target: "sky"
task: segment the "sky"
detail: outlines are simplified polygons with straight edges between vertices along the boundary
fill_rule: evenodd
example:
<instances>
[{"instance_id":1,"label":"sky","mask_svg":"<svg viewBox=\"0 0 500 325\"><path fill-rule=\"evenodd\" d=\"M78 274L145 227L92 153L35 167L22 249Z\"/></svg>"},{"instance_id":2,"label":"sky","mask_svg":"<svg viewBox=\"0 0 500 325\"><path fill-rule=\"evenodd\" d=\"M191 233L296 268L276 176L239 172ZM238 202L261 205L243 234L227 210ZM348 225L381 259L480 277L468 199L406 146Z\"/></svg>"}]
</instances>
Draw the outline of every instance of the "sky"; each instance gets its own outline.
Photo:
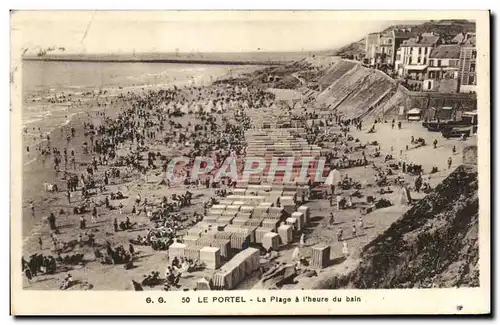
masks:
<instances>
[{"instance_id":1,"label":"sky","mask_svg":"<svg viewBox=\"0 0 500 325\"><path fill-rule=\"evenodd\" d=\"M352 19L347 15L342 15L325 12L188 12L165 12L151 11L147 12L75 11L41 12L13 12L11 19L12 38L23 48L29 48L30 52L40 48L55 47L65 47L67 53L127 53L138 52L246 52L259 50L263 52L276 52L332 50L362 38L368 33L380 31L391 25L402 21L369 19Z\"/></svg>"}]
</instances>

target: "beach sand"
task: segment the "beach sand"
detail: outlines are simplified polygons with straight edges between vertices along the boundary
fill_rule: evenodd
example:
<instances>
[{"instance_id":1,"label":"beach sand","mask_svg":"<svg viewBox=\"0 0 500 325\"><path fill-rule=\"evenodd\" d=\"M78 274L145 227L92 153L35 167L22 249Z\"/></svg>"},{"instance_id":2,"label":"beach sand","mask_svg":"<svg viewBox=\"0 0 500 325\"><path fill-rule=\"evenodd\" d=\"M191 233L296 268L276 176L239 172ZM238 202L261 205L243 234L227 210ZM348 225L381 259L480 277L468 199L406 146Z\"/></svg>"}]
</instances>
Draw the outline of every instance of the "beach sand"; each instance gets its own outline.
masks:
<instances>
[{"instance_id":1,"label":"beach sand","mask_svg":"<svg viewBox=\"0 0 500 325\"><path fill-rule=\"evenodd\" d=\"M54 255L47 218L51 211L55 214L60 232L56 237L63 242L76 241L80 232L78 228L80 215L73 215L72 208L75 201L79 201L80 191L72 193L72 203L68 203L65 193L66 185L61 179L62 172L56 173L53 168L52 156L48 158L44 165L42 157L37 157L32 150L24 157L23 179L23 256L28 257L34 253L42 253L46 255ZM111 205L116 207L121 202L124 206L122 215L116 210L104 211L104 207L100 207L97 222L93 225L87 213L87 227L86 232L95 235L96 242L102 243L110 239L114 247L120 244L128 248L129 240L140 235L145 237L152 225L144 213L137 215L130 213L137 193L147 198L151 202L158 202L164 196L169 197L173 194L183 194L186 189L182 186L175 186L171 188L158 184L161 179L158 169L147 173L147 182L142 175L133 174L127 175L126 168L121 168L121 178L111 179L106 191L93 198L96 203L103 202L105 196L112 192L120 191L128 197L123 200L111 200ZM121 265L104 265L97 261L88 263L84 266L72 266L70 271L74 278L87 280L97 290L133 290L131 280L141 281L143 275L148 274L152 271L159 271L163 276L168 254L164 251L155 251L149 246L137 246L133 269L125 271ZM68 163L68 171L79 175L91 160L92 154L83 154L82 143L90 139L84 136L83 122L91 122L97 125L102 124L102 117L97 112L105 112L106 116L112 117L119 109L127 107L128 102L118 101L111 107L95 107L88 113L77 114L66 126L54 130L50 133L51 145L61 150L65 147L75 150L77 168L74 171ZM35 281L29 282L24 278L24 288L32 290L57 290L65 273L60 270L56 275L38 275ZM183 209L182 213L191 214L195 212L203 213L203 204L213 193L213 189L200 188L192 190L193 195L192 206ZM163 85L151 85L143 87L128 87L109 91L109 95L116 99L118 93L141 93L145 91L163 89ZM123 220L129 216L132 222L137 222L138 226L133 230L115 233L113 229L113 219ZM150 144L150 149L167 156L182 153L177 149L167 147L160 141ZM203 123L190 114L183 117L173 118L174 122L186 126L189 122L193 125ZM78 247L65 254L84 253L86 260L94 260L93 250L87 246L83 248ZM60 190L56 193L48 193L43 190L43 182L56 183ZM75 128L76 136L67 142L66 137L71 127ZM35 218L31 215L30 204L33 200L35 204ZM101 178L105 167L100 167L96 178ZM241 69L240 73L256 70L249 66L247 70ZM194 287L196 278L186 282ZM119 154L125 154L128 150L126 145ZM42 250L39 246L38 240L42 239ZM221 123L222 115L215 114ZM234 112L228 112L227 116L231 117ZM64 162L60 168L64 170ZM77 285L71 289L78 289Z\"/></svg>"},{"instance_id":2,"label":"beach sand","mask_svg":"<svg viewBox=\"0 0 500 325\"><path fill-rule=\"evenodd\" d=\"M124 214L120 215L117 209L108 211L99 206L99 217L94 225L87 216L87 232L95 235L96 242L102 243L110 239L113 247L120 245L128 246L128 240L138 235L145 236L152 225L148 218L143 214L133 215L131 211L136 195L140 194L151 202L158 202L164 196L168 197L174 193L180 194L185 192L185 186L178 186L170 188L159 184L161 177L158 169L148 172L147 179L135 173L127 174L125 168L120 168L122 175L118 178L113 178L106 191L93 198L97 204L101 202L108 193L120 191L128 197L119 201L111 201L111 205L116 206L121 202L124 206ZM79 216L73 214L63 192L55 193L46 193L41 190L43 182L52 182L57 176L51 169L51 161L44 166L38 161L25 166L23 186L24 201L23 222L23 229L26 240L23 248L24 256L40 251L37 239L42 238L42 250L44 254L51 254L50 231L45 219L51 211L55 213L60 231L58 238L66 242L77 239ZM352 131L351 134L363 143L376 140L380 143L382 154L376 161L380 163L385 155L390 153L393 146L393 155L397 159L399 150L403 150L405 160L418 164L422 164L425 171L429 171L431 167L436 166L440 169L429 181L434 187L462 162L460 154L463 147L476 141L475 136L465 142L455 139L446 140L437 133L428 132L418 123L404 123L402 130L392 130L390 124L379 124L376 133L369 134L365 131ZM81 248L77 246L71 253L83 253L89 262L82 266L75 266L69 269L74 279L78 279L92 284L94 290L133 290L131 279L140 282L143 276L153 271L159 271L162 277L168 262L168 253L164 251L155 251L149 246L136 246L135 268L125 271L122 265L104 265L94 259L92 248L85 246ZM307 203L311 207L312 221L306 230L307 236L307 244L302 256L310 256L311 247L317 243L326 243L332 246L331 258L339 257L342 253L342 245L335 240L336 227L327 226L329 213L332 209L326 199ZM367 215L364 219L366 226L365 231L355 238L349 238L349 245L353 256L358 256L361 248L386 229L403 214L407 206L394 205ZM53 275L38 275L35 281L29 282L25 279L24 288L30 289L56 290L66 273L58 273ZM81 144L84 140L82 122L88 118L83 115L80 119L73 120L67 127L76 127L76 137L71 140L70 145L75 147L77 155L77 162L90 162L91 155L82 155ZM199 188L193 190L193 204L181 211L190 214L195 212L203 213L203 203L214 193L213 189ZM362 183L373 179L374 173L371 168L357 167L340 172ZM335 212L336 226L344 225L349 229L353 221L358 219L360 212L356 209ZM115 233L113 229L113 219L123 220L127 216L139 225L134 229ZM181 279L182 288L193 288L197 279L203 276L211 276L213 271L205 270L191 274L189 278ZM182 153L159 142L150 143L150 150L169 156ZM324 275L334 272L342 272L356 265L357 260L353 258L341 264L332 266L323 270ZM411 134L417 138L421 136L426 140L427 146L406 151L405 147L410 141ZM65 136L60 136L60 130L54 130L51 142L61 149L66 145ZM172 119L182 125L204 123L191 115ZM280 250L280 261L289 261L296 243ZM457 146L457 154L453 156L453 164L451 169L447 169L446 162L454 145ZM36 201L36 216L33 221L28 206L30 200ZM308 287L311 280L306 279L293 286L284 288ZM239 288L249 288L254 287L255 279L248 279ZM398 193L384 195L392 202L397 201ZM437 137L439 142L437 150L432 148L433 139ZM93 122L100 124L100 119L94 112ZM72 200L78 200L80 193L75 191ZM99 167L98 179L106 167ZM221 124L223 115L214 114ZM225 116L231 120L233 112L227 112ZM65 183L59 182L60 189L65 189ZM162 290L163 286L155 286L153 290ZM416 194L415 199L421 198L424 194ZM121 154L128 152L126 145ZM411 183L413 178L407 176L407 180ZM365 195L372 194L368 188ZM64 210L64 214L59 214L60 209ZM122 107L128 103L118 103ZM81 287L75 286L76 291Z\"/></svg>"}]
</instances>

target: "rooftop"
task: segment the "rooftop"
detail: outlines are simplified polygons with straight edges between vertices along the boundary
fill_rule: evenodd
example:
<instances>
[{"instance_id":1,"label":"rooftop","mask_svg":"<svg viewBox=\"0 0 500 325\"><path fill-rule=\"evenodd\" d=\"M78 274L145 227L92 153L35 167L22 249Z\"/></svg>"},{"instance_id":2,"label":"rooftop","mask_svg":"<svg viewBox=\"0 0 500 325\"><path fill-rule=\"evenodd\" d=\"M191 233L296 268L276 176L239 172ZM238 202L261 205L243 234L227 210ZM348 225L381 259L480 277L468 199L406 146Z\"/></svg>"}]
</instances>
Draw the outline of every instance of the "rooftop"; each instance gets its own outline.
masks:
<instances>
[{"instance_id":1,"label":"rooftop","mask_svg":"<svg viewBox=\"0 0 500 325\"><path fill-rule=\"evenodd\" d=\"M475 45L476 41L476 33L468 32L470 33L460 33L455 36L451 41L451 42L456 44L471 45Z\"/></svg>"},{"instance_id":2,"label":"rooftop","mask_svg":"<svg viewBox=\"0 0 500 325\"><path fill-rule=\"evenodd\" d=\"M436 35L421 35L407 40L402 43L402 46L414 47L425 46L432 46L437 44L440 38Z\"/></svg>"},{"instance_id":3,"label":"rooftop","mask_svg":"<svg viewBox=\"0 0 500 325\"><path fill-rule=\"evenodd\" d=\"M394 37L397 38L403 38L407 39L415 36L415 34L411 32L403 31L394 31Z\"/></svg>"},{"instance_id":4,"label":"rooftop","mask_svg":"<svg viewBox=\"0 0 500 325\"><path fill-rule=\"evenodd\" d=\"M431 58L440 58L457 59L460 57L460 53L461 49L459 45L441 45L431 50L430 57Z\"/></svg>"}]
</instances>

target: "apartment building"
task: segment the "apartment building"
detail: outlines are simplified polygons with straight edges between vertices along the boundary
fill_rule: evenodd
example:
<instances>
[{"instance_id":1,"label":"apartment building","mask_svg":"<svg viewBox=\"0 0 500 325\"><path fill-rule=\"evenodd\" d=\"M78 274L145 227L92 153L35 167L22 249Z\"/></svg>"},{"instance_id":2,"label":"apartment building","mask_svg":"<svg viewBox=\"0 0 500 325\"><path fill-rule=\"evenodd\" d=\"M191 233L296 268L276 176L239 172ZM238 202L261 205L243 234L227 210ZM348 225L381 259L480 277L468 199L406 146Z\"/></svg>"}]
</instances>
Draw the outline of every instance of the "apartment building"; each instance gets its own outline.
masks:
<instances>
[{"instance_id":1,"label":"apartment building","mask_svg":"<svg viewBox=\"0 0 500 325\"><path fill-rule=\"evenodd\" d=\"M476 39L474 33L468 33L469 35L463 43L461 47L460 55L459 60L459 70L458 74L459 82L459 91L465 93L472 92L476 92L477 82L477 75L476 71L477 59Z\"/></svg>"},{"instance_id":2,"label":"apartment building","mask_svg":"<svg viewBox=\"0 0 500 325\"><path fill-rule=\"evenodd\" d=\"M397 59L395 64L395 68L397 71L399 76L407 78L411 80L422 81L425 79L426 74L429 63L429 59L432 49L439 45L441 41L439 36L433 33L424 33L413 38L403 41L397 52Z\"/></svg>"},{"instance_id":3,"label":"apartment building","mask_svg":"<svg viewBox=\"0 0 500 325\"><path fill-rule=\"evenodd\" d=\"M461 51L461 46L454 44L445 44L432 49L429 58L429 65L428 63L426 78L423 83L422 90L427 91L435 91L447 93L454 93L459 91L459 82L458 78L459 72L459 62Z\"/></svg>"},{"instance_id":4,"label":"apartment building","mask_svg":"<svg viewBox=\"0 0 500 325\"><path fill-rule=\"evenodd\" d=\"M403 41L410 39L413 35L409 29L405 29L403 30L393 30L382 33L372 33L367 35L366 40L365 53L368 60L368 65L375 66L385 65L394 66L396 59L396 52Z\"/></svg>"},{"instance_id":5,"label":"apartment building","mask_svg":"<svg viewBox=\"0 0 500 325\"><path fill-rule=\"evenodd\" d=\"M371 33L366 36L365 41L365 57L368 61L369 66L370 65L375 65L376 56L379 50L380 40L381 33Z\"/></svg>"}]
</instances>

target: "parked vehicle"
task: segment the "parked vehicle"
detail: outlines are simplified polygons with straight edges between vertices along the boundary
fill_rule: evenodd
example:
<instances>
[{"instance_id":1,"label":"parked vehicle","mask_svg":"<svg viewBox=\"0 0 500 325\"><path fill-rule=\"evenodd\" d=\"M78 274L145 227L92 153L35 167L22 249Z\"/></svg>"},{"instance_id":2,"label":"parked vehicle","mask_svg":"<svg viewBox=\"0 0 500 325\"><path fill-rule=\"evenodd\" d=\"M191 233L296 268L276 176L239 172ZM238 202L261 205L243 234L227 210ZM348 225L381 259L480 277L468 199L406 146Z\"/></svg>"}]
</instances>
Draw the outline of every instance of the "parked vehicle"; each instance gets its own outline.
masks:
<instances>
[{"instance_id":1,"label":"parked vehicle","mask_svg":"<svg viewBox=\"0 0 500 325\"><path fill-rule=\"evenodd\" d=\"M443 137L447 138L457 138L465 136L468 137L470 136L471 130L470 128L446 128L441 131Z\"/></svg>"}]
</instances>

